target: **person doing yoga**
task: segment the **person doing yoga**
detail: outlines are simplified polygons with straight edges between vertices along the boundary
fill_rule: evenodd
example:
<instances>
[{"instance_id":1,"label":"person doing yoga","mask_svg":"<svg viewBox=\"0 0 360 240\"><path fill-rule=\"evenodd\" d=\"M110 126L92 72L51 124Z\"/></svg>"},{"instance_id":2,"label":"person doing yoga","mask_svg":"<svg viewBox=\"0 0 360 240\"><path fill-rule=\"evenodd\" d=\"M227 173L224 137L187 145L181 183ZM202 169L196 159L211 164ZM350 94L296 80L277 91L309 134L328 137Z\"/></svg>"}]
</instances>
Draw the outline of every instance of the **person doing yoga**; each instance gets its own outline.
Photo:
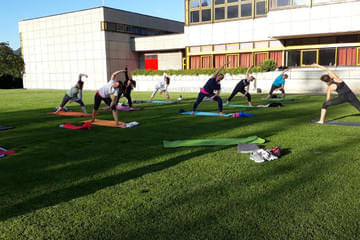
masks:
<instances>
[{"instance_id":1,"label":"person doing yoga","mask_svg":"<svg viewBox=\"0 0 360 240\"><path fill-rule=\"evenodd\" d=\"M116 76L120 73L125 72L125 70L121 70L113 73L109 82L107 83L101 88L96 92L94 99L94 109L92 114L92 118L91 122L95 122L99 107L100 107L101 101L103 101L111 108L115 122L116 126L119 126L118 115L117 111L116 104L118 101L118 99L122 93L122 89L123 85L120 81L116 81ZM115 95L113 99L111 99L111 95Z\"/></svg>"},{"instance_id":2,"label":"person doing yoga","mask_svg":"<svg viewBox=\"0 0 360 240\"><path fill-rule=\"evenodd\" d=\"M84 84L83 80L82 82L82 77L84 77L88 78L88 75L84 74L79 74L79 78L77 84L68 91L63 98L61 105L58 108L56 112L57 113L63 110L65 106L69 101L71 102L75 102L79 104L80 104L82 110L86 115L87 113L87 112L84 104L82 100L82 91ZM78 98L78 93L81 96L79 97Z\"/></svg>"},{"instance_id":3,"label":"person doing yoga","mask_svg":"<svg viewBox=\"0 0 360 240\"><path fill-rule=\"evenodd\" d=\"M164 93L164 91L168 101L169 102L171 101L170 98L168 91L168 87L170 83L170 78L165 72L163 75L162 81L161 79L157 85L156 85L154 90L150 98L150 102L152 101L158 91L160 91L160 94Z\"/></svg>"},{"instance_id":4,"label":"person doing yoga","mask_svg":"<svg viewBox=\"0 0 360 240\"><path fill-rule=\"evenodd\" d=\"M223 105L222 99L219 97L221 89L221 87L220 82L224 79L224 75L219 72L226 66L230 63L226 63L218 69L207 82L203 88L201 88L200 93L199 91L198 97L195 103L194 102L192 113L194 114L198 106L206 96L218 102L218 106L220 114L220 115L224 115L222 111ZM213 92L216 91L216 93Z\"/></svg>"},{"instance_id":5,"label":"person doing yoga","mask_svg":"<svg viewBox=\"0 0 360 240\"><path fill-rule=\"evenodd\" d=\"M236 94L240 92L245 97L247 97L249 106L252 107L251 98L251 96L249 92L250 84L252 81L256 80L255 77L251 76L249 76L250 70L251 70L253 66L250 66L247 70L245 77L245 79L243 79L238 83L230 96L227 100L226 104L228 105L232 99L236 96Z\"/></svg>"},{"instance_id":6,"label":"person doing yoga","mask_svg":"<svg viewBox=\"0 0 360 240\"><path fill-rule=\"evenodd\" d=\"M327 89L326 100L322 107L320 120L316 123L322 124L325 122L325 118L327 113L327 107L338 105L347 102L353 105L360 113L360 102L356 96L343 80L338 77L334 72L325 67L321 66L317 64L313 64L312 67L317 67L329 73L321 76L320 80L324 82L328 85ZM331 99L331 92L335 90L338 94L338 97Z\"/></svg>"},{"instance_id":7,"label":"person doing yoga","mask_svg":"<svg viewBox=\"0 0 360 240\"><path fill-rule=\"evenodd\" d=\"M288 75L286 74L285 73L290 69L285 69L275 80L272 85L271 89L268 96L267 95L267 99L271 98L274 91L277 90L281 91L283 96L283 99L285 99L285 88L284 90L285 84L285 80L288 79Z\"/></svg>"}]
</instances>

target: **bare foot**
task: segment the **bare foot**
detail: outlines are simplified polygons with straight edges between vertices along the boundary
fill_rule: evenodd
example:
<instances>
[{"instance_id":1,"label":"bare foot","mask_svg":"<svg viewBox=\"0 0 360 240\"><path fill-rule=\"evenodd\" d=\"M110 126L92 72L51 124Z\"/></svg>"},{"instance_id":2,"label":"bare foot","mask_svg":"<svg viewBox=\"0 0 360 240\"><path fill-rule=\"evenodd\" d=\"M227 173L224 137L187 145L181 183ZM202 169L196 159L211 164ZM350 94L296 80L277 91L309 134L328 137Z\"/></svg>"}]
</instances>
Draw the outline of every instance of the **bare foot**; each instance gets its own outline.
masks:
<instances>
[{"instance_id":1,"label":"bare foot","mask_svg":"<svg viewBox=\"0 0 360 240\"><path fill-rule=\"evenodd\" d=\"M94 123L95 121L95 119L93 119L89 122Z\"/></svg>"},{"instance_id":2,"label":"bare foot","mask_svg":"<svg viewBox=\"0 0 360 240\"><path fill-rule=\"evenodd\" d=\"M193 110L191 114L194 115L194 111Z\"/></svg>"},{"instance_id":3,"label":"bare foot","mask_svg":"<svg viewBox=\"0 0 360 240\"><path fill-rule=\"evenodd\" d=\"M324 121L316 121L318 122L314 122L317 124L324 124Z\"/></svg>"},{"instance_id":4,"label":"bare foot","mask_svg":"<svg viewBox=\"0 0 360 240\"><path fill-rule=\"evenodd\" d=\"M253 106L250 102L249 107L253 107Z\"/></svg>"},{"instance_id":5,"label":"bare foot","mask_svg":"<svg viewBox=\"0 0 360 240\"><path fill-rule=\"evenodd\" d=\"M227 100L226 105L229 105L229 101L228 102Z\"/></svg>"},{"instance_id":6,"label":"bare foot","mask_svg":"<svg viewBox=\"0 0 360 240\"><path fill-rule=\"evenodd\" d=\"M222 112L219 113L220 116L224 116L224 113Z\"/></svg>"}]
</instances>

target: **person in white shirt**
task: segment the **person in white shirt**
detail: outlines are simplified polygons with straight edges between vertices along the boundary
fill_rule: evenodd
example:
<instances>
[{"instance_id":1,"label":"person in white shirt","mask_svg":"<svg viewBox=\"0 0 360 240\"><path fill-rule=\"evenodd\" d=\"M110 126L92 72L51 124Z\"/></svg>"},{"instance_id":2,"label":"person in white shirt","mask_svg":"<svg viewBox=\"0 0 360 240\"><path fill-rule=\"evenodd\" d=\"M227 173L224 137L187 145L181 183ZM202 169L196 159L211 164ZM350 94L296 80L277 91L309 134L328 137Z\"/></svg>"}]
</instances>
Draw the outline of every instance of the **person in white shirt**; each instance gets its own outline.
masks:
<instances>
[{"instance_id":1,"label":"person in white shirt","mask_svg":"<svg viewBox=\"0 0 360 240\"><path fill-rule=\"evenodd\" d=\"M170 97L168 91L168 87L170 83L170 77L165 73L164 72L162 80L156 85L154 90L151 96L150 101L152 101L158 91L160 91L160 94L165 93L169 103L170 101Z\"/></svg>"},{"instance_id":2,"label":"person in white shirt","mask_svg":"<svg viewBox=\"0 0 360 240\"><path fill-rule=\"evenodd\" d=\"M103 101L112 109L113 116L116 123L116 126L119 126L118 115L117 111L116 104L122 92L122 84L120 81L116 81L116 76L120 73L126 72L124 71L126 70L121 70L113 73L109 82L105 84L105 85L96 92L94 100L94 109L92 115L92 121L93 123L96 119L97 114L102 100ZM115 95L113 99L111 99L111 95Z\"/></svg>"}]
</instances>

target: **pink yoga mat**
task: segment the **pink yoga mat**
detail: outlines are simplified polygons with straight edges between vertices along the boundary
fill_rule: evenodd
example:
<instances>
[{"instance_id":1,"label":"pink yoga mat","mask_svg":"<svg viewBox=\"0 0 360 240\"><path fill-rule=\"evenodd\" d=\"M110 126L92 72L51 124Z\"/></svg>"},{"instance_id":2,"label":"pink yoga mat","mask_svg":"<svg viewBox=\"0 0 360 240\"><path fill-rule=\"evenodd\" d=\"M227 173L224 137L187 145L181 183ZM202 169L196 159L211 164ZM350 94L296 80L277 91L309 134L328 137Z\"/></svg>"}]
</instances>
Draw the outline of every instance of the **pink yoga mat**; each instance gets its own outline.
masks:
<instances>
[{"instance_id":1,"label":"pink yoga mat","mask_svg":"<svg viewBox=\"0 0 360 240\"><path fill-rule=\"evenodd\" d=\"M117 106L117 110L122 111L138 111L142 109L139 108L132 108L124 106Z\"/></svg>"}]
</instances>

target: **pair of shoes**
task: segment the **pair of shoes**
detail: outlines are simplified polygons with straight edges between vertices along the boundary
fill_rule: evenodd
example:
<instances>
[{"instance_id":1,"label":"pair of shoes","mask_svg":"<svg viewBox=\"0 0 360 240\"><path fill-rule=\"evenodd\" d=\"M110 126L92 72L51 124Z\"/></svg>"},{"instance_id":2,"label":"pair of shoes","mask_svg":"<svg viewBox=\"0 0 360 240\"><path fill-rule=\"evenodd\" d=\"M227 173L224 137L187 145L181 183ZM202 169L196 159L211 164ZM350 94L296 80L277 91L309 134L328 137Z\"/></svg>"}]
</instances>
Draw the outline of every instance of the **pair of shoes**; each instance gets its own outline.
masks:
<instances>
[{"instance_id":1,"label":"pair of shoes","mask_svg":"<svg viewBox=\"0 0 360 240\"><path fill-rule=\"evenodd\" d=\"M260 149L256 151L251 153L250 155L250 159L257 163L262 163L266 161L272 161L278 159L278 157L272 154L271 151L266 150L262 149Z\"/></svg>"},{"instance_id":2,"label":"pair of shoes","mask_svg":"<svg viewBox=\"0 0 360 240\"><path fill-rule=\"evenodd\" d=\"M275 147L269 150L273 155L279 158L283 155L282 154L283 150L278 146L276 147Z\"/></svg>"}]
</instances>

